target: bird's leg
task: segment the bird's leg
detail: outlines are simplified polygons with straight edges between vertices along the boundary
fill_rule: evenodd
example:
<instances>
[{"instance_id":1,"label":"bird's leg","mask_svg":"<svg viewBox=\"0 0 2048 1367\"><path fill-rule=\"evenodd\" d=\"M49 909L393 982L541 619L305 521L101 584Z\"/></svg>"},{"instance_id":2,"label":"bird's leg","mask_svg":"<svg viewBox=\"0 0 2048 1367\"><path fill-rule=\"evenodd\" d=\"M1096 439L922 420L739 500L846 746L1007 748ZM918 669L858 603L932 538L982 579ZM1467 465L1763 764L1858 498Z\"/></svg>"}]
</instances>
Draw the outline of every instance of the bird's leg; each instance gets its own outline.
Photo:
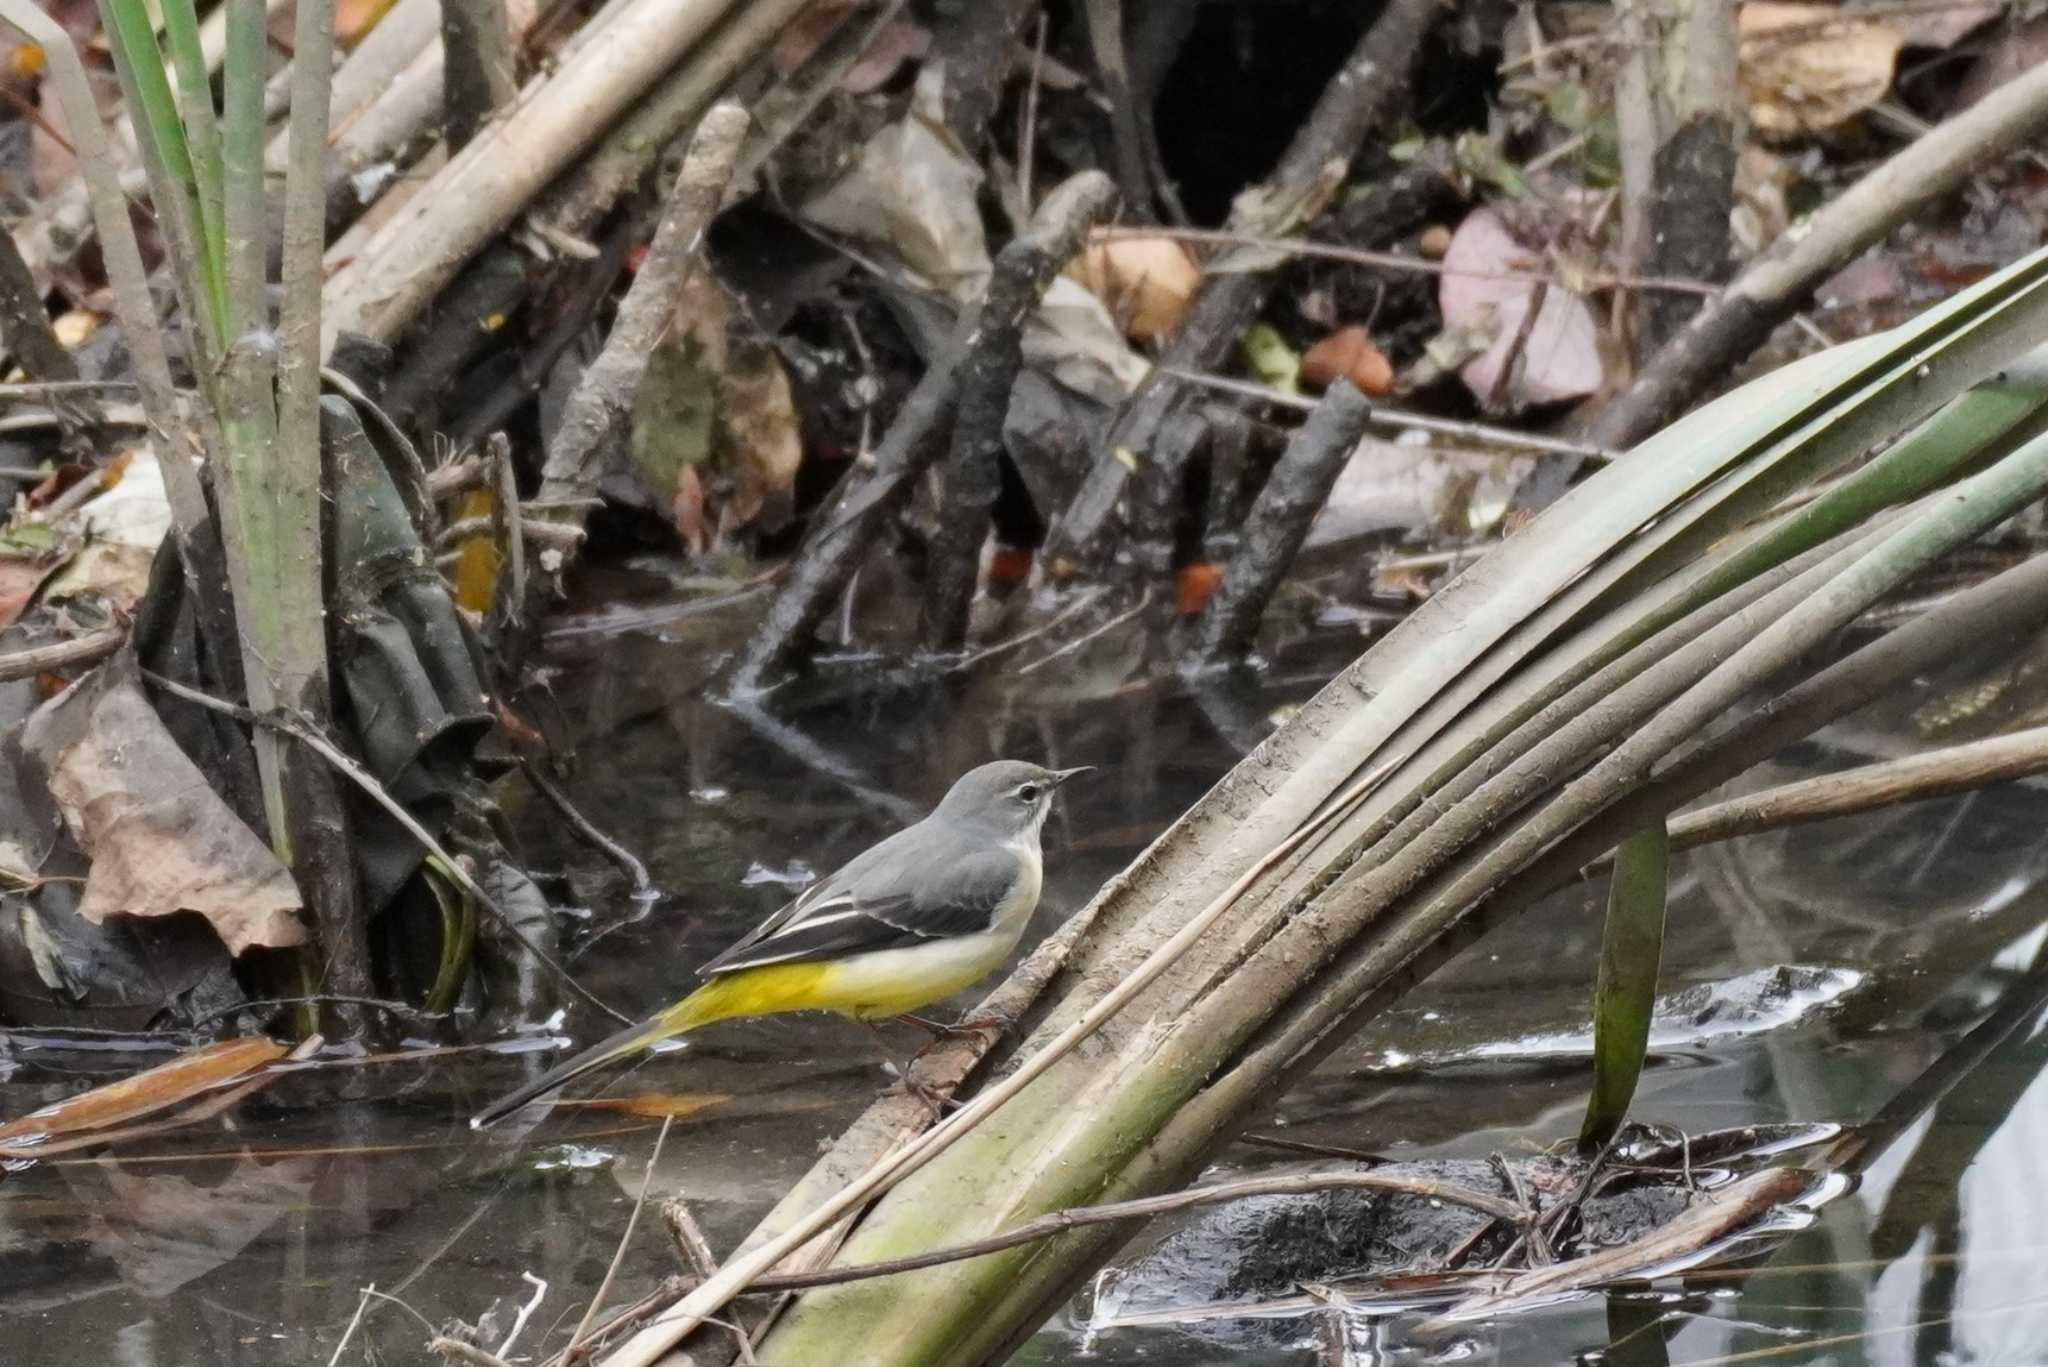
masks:
<instances>
[{"instance_id":1,"label":"bird's leg","mask_svg":"<svg viewBox=\"0 0 2048 1367\"><path fill-rule=\"evenodd\" d=\"M990 1011L947 1024L909 1013L900 1013L893 1018L902 1023L915 1026L928 1032L932 1037L912 1059L920 1058L945 1040L974 1037L987 1034L991 1043L1009 1029L1014 1021L1003 1014Z\"/></svg>"},{"instance_id":2,"label":"bird's leg","mask_svg":"<svg viewBox=\"0 0 2048 1367\"><path fill-rule=\"evenodd\" d=\"M915 1097L927 1107L935 1121L943 1118L947 1109L961 1104L945 1093L919 1080L914 1073L914 1064L938 1041L935 1039L904 1062L890 1065L897 1074L897 1084L908 1094ZM859 1017L862 1023L868 1027L885 1053L893 1054L893 1049L877 1024L867 1017ZM920 1025L929 1023L919 1020Z\"/></svg>"}]
</instances>

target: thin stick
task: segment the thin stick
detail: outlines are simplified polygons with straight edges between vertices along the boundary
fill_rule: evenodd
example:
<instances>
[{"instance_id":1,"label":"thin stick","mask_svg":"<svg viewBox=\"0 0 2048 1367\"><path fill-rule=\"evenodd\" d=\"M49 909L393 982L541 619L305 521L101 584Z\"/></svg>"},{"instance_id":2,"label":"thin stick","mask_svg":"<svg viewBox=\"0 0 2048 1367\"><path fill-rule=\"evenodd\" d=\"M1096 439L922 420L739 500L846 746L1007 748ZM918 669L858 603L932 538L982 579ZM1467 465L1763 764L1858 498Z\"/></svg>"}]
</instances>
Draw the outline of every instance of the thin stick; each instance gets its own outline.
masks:
<instances>
[{"instance_id":1,"label":"thin stick","mask_svg":"<svg viewBox=\"0 0 2048 1367\"><path fill-rule=\"evenodd\" d=\"M664 1202L661 1208L661 1215L700 1282L714 1276L718 1269L718 1263L707 1239L685 1200L679 1195ZM736 1312L732 1329L735 1338L737 1359L742 1365L755 1363L750 1333Z\"/></svg>"},{"instance_id":2,"label":"thin stick","mask_svg":"<svg viewBox=\"0 0 2048 1367\"><path fill-rule=\"evenodd\" d=\"M328 1367L338 1367L343 1352L362 1321L371 1298L376 1292L375 1284L371 1283L363 1289L356 1310L329 1360Z\"/></svg>"},{"instance_id":3,"label":"thin stick","mask_svg":"<svg viewBox=\"0 0 2048 1367\"><path fill-rule=\"evenodd\" d=\"M532 941L456 859L370 774L318 732L287 715L266 715L218 698L145 669L141 674L153 685L186 700L236 718L244 723L269 727L303 744L329 763L380 806L444 866L444 871L498 920L504 930L582 999L622 1024L633 1025L638 1023L617 1011L576 980L561 963Z\"/></svg>"},{"instance_id":4,"label":"thin stick","mask_svg":"<svg viewBox=\"0 0 2048 1367\"><path fill-rule=\"evenodd\" d=\"M54 644L0 654L0 682L25 678L71 665L94 662L114 653L128 639L127 625L114 625Z\"/></svg>"},{"instance_id":5,"label":"thin stick","mask_svg":"<svg viewBox=\"0 0 2048 1367\"><path fill-rule=\"evenodd\" d=\"M1368 424L1421 430L1473 441L1603 461L1617 459L1622 453L1614 449L1563 438L1540 435L1484 423L1443 418L1394 409L1375 404L1368 419ZM1314 410L1316 400L1249 381L1163 364L1155 367L1159 374L1201 386L1305 412Z\"/></svg>"},{"instance_id":6,"label":"thin stick","mask_svg":"<svg viewBox=\"0 0 2048 1367\"><path fill-rule=\"evenodd\" d=\"M1566 282L1552 274L1532 271L1463 269L1419 256L1356 248L1295 237L1272 237L1226 230L1153 226L1115 225L1096 229L1095 236L1100 240L1135 237L1166 237L1194 243L1241 247L1296 256L1336 260L1353 264L1465 278L1523 281L1567 289ZM1592 273L1581 278L1586 290L1625 288L1664 291L1710 297L1720 295L1722 287L1701 281L1663 277Z\"/></svg>"},{"instance_id":7,"label":"thin stick","mask_svg":"<svg viewBox=\"0 0 2048 1367\"><path fill-rule=\"evenodd\" d=\"M647 1367L770 1268L842 1218L926 1165L1052 1067L1167 971L1261 878L1354 807L1408 758L1404 755L1377 767L1341 793L1239 877L1071 1025L1007 1077L932 1129L888 1156L778 1236L737 1259L645 1327L603 1363L601 1367Z\"/></svg>"},{"instance_id":8,"label":"thin stick","mask_svg":"<svg viewBox=\"0 0 2048 1367\"><path fill-rule=\"evenodd\" d=\"M754 1279L750 1288L759 1291L800 1289L879 1277L995 1253L1082 1227L1148 1218L1176 1211L1261 1196L1292 1195L1331 1190L1364 1190L1398 1194L1461 1206L1498 1220L1519 1224L1527 1221L1529 1211L1511 1202L1460 1186L1423 1179L1368 1173L1323 1173L1256 1178L1190 1189L1165 1195L1056 1211L984 1239L904 1257L802 1273L772 1274Z\"/></svg>"},{"instance_id":9,"label":"thin stick","mask_svg":"<svg viewBox=\"0 0 2048 1367\"><path fill-rule=\"evenodd\" d=\"M627 1248L635 1231L650 1188L655 1170L674 1119L672 1114L664 1118L643 1173L643 1182L606 1273L562 1354L565 1359L577 1350L608 1294L620 1268Z\"/></svg>"}]
</instances>

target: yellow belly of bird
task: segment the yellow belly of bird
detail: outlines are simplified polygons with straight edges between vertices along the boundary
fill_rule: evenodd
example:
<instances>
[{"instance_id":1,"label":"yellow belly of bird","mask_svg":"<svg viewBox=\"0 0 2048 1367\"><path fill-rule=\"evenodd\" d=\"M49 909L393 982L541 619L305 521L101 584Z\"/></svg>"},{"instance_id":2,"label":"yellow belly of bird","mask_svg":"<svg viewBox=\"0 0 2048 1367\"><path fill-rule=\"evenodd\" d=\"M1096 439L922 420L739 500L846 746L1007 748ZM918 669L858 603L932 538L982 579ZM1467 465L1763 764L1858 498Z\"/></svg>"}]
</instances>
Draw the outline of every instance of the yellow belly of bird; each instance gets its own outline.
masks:
<instances>
[{"instance_id":1,"label":"yellow belly of bird","mask_svg":"<svg viewBox=\"0 0 2048 1367\"><path fill-rule=\"evenodd\" d=\"M718 976L692 996L691 1026L715 1020L806 1010L833 1011L861 1018L884 1017L912 1011L952 995L995 971L1015 944L1016 935L992 932L908 947L860 954L834 961L766 965Z\"/></svg>"}]
</instances>

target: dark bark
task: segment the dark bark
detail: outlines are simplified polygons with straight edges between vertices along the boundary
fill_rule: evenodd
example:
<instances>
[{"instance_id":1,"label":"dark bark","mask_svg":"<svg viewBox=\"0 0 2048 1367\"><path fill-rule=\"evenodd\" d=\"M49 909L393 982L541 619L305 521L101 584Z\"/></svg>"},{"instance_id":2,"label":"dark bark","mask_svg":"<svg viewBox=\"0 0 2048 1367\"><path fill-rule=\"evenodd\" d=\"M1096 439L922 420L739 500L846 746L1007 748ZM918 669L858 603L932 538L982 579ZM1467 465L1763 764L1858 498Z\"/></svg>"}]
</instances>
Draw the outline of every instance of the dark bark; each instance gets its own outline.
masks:
<instances>
[{"instance_id":1,"label":"dark bark","mask_svg":"<svg viewBox=\"0 0 2048 1367\"><path fill-rule=\"evenodd\" d=\"M1199 654L1210 661L1242 656L1253 642L1264 611L1305 540L1312 521L1365 430L1371 411L1370 401L1347 380L1338 379L1292 438L1253 506L1237 553L1232 559L1202 625Z\"/></svg>"},{"instance_id":2,"label":"dark bark","mask_svg":"<svg viewBox=\"0 0 2048 1367\"><path fill-rule=\"evenodd\" d=\"M763 620L725 681L728 691L748 694L773 683L809 651L814 633L859 566L883 525L909 496L916 478L938 457L964 384L983 362L985 351L1016 333L1058 270L1078 249L1086 233L1114 204L1114 187L1101 173L1083 172L1052 193L1032 229L1000 252L981 301L963 317L955 332L956 343L931 364L900 410L865 477L849 488L825 524L806 543ZM990 438L998 451L1009 386L1005 381ZM985 513L962 535L972 533L976 550L988 524ZM983 438L976 437L971 450L984 451Z\"/></svg>"},{"instance_id":3,"label":"dark bark","mask_svg":"<svg viewBox=\"0 0 2048 1367\"><path fill-rule=\"evenodd\" d=\"M451 153L467 144L499 108L508 103L517 92L514 46L504 0L442 0L444 112L443 132Z\"/></svg>"},{"instance_id":4,"label":"dark bark","mask_svg":"<svg viewBox=\"0 0 2048 1367\"><path fill-rule=\"evenodd\" d=\"M1392 0L1330 83L1257 198L1265 207L1255 223L1234 215L1232 227L1265 236L1289 232L1314 219L1335 191L1364 138L1405 83L1422 39L1444 11L1439 0ZM1169 418L1196 399L1188 385L1154 372L1129 399L1108 433L1087 481L1052 530L1046 550L1050 572L1064 575L1100 569L1121 534L1129 470L1115 455L1120 448L1136 455L1139 472L1149 471L1147 456ZM1273 273L1262 271L1211 275L1205 278L1186 317L1162 360L1169 366L1192 370L1211 370L1226 354L1275 287Z\"/></svg>"},{"instance_id":5,"label":"dark bark","mask_svg":"<svg viewBox=\"0 0 2048 1367\"><path fill-rule=\"evenodd\" d=\"M1014 63L1019 39L1039 8L1039 0L977 0L950 8L933 29L930 58L944 62L945 86L941 102L947 129L974 158L984 145Z\"/></svg>"},{"instance_id":6,"label":"dark bark","mask_svg":"<svg viewBox=\"0 0 2048 1367\"><path fill-rule=\"evenodd\" d=\"M1730 123L1719 115L1703 114L1684 124L1656 151L1655 192L1649 207L1652 239L1648 275L1717 282L1724 277L1728 259L1729 223L1736 156ZM1643 340L1652 348L1663 346L1706 302L1702 296L1666 291L1650 296Z\"/></svg>"},{"instance_id":7,"label":"dark bark","mask_svg":"<svg viewBox=\"0 0 2048 1367\"><path fill-rule=\"evenodd\" d=\"M42 381L77 380L78 371L72 357L56 337L42 295L11 233L0 232L0 342L32 379Z\"/></svg>"}]
</instances>

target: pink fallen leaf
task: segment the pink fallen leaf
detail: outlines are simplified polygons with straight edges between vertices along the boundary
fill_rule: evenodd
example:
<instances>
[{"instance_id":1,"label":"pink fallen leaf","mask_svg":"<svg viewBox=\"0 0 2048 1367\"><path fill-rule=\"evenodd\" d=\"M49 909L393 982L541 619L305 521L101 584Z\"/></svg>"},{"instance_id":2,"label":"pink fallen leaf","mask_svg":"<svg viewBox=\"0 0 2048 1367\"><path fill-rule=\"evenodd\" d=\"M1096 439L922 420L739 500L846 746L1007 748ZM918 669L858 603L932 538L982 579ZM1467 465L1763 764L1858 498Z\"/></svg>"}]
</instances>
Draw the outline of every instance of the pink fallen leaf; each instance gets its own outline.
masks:
<instances>
[{"instance_id":1,"label":"pink fallen leaf","mask_svg":"<svg viewBox=\"0 0 2048 1367\"><path fill-rule=\"evenodd\" d=\"M1523 276L1543 270L1542 257L1520 243L1493 212L1481 208L1469 214L1456 230L1445 257L1438 297L1446 331L1487 339L1482 349L1459 369L1460 378L1484 405L1506 411L1584 397L1600 390L1605 377L1596 324L1584 301L1555 282L1544 288ZM1525 330L1532 304L1537 313Z\"/></svg>"}]
</instances>

